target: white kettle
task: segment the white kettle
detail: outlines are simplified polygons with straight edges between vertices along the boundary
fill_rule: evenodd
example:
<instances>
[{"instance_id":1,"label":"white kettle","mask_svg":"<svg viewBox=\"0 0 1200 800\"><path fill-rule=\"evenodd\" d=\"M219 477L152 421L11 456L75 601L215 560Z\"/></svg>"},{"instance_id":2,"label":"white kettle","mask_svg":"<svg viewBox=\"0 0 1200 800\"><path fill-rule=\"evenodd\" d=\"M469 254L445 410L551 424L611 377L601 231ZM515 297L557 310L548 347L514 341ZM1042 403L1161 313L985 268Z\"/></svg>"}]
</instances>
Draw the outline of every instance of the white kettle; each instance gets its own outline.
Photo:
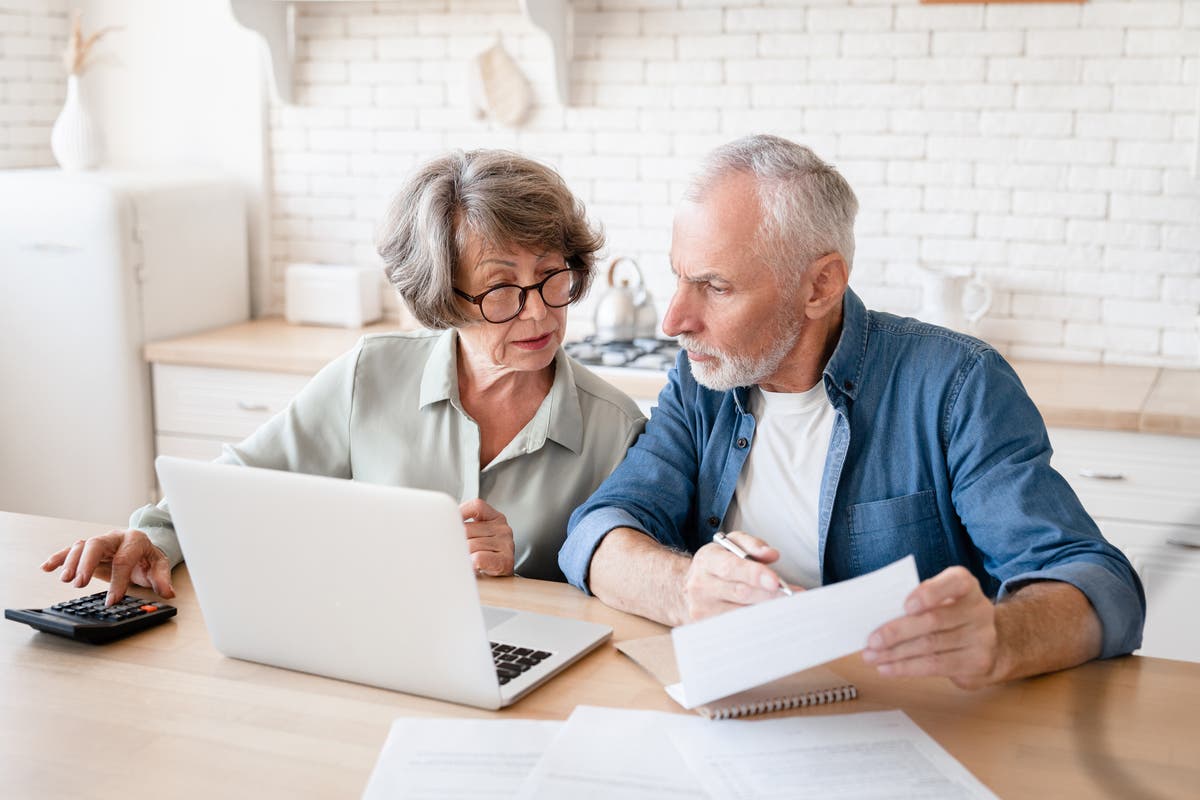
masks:
<instances>
[{"instance_id":1,"label":"white kettle","mask_svg":"<svg viewBox=\"0 0 1200 800\"><path fill-rule=\"evenodd\" d=\"M921 305L916 317L924 321L964 332L971 332L978 321L986 314L992 303L992 290L990 286L974 276L974 270L967 268L951 268L935 269L918 264L922 289Z\"/></svg>"},{"instance_id":2,"label":"white kettle","mask_svg":"<svg viewBox=\"0 0 1200 800\"><path fill-rule=\"evenodd\" d=\"M607 272L607 282L609 287L598 300L593 315L595 339L600 342L615 341L626 341L638 338L655 338L657 331L657 312L637 262L630 257L616 257L610 262ZM624 278L617 282L616 269L623 261L631 265L637 277L637 282L631 288L629 279Z\"/></svg>"}]
</instances>

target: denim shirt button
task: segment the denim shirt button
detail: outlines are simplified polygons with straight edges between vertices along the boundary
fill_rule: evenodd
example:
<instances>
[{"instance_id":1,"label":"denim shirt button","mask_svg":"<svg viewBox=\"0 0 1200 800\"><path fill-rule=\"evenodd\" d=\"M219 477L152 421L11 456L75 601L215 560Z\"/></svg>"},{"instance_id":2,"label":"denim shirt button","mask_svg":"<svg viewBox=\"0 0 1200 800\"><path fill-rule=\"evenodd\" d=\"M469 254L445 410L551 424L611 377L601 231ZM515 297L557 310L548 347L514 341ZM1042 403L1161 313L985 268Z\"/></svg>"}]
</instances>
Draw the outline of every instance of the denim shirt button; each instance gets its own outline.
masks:
<instances>
[{"instance_id":1,"label":"denim shirt button","mask_svg":"<svg viewBox=\"0 0 1200 800\"><path fill-rule=\"evenodd\" d=\"M738 437L736 444L738 448L743 449L748 446L748 439L745 437Z\"/></svg>"},{"instance_id":2,"label":"denim shirt button","mask_svg":"<svg viewBox=\"0 0 1200 800\"><path fill-rule=\"evenodd\" d=\"M854 383L849 380L845 380L843 386L846 391L852 391L854 388Z\"/></svg>"},{"instance_id":3,"label":"denim shirt button","mask_svg":"<svg viewBox=\"0 0 1200 800\"><path fill-rule=\"evenodd\" d=\"M710 516L707 520L709 526L714 528L718 526L720 522L719 518L715 516Z\"/></svg>"}]
</instances>

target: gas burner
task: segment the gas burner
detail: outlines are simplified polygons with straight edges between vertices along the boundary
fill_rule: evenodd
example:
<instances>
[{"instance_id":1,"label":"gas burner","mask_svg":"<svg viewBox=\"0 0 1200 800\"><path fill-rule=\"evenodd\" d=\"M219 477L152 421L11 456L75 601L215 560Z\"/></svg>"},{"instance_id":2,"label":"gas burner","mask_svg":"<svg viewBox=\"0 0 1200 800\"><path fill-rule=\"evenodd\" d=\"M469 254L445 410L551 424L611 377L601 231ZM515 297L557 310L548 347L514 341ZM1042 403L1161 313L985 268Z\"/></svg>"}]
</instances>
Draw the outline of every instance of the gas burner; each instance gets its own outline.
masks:
<instances>
[{"instance_id":1,"label":"gas burner","mask_svg":"<svg viewBox=\"0 0 1200 800\"><path fill-rule=\"evenodd\" d=\"M665 372L672 367L681 348L675 340L640 338L629 340L600 340L593 336L589 336L579 341L563 344L564 350L579 362L591 366L622 367L644 369Z\"/></svg>"}]
</instances>

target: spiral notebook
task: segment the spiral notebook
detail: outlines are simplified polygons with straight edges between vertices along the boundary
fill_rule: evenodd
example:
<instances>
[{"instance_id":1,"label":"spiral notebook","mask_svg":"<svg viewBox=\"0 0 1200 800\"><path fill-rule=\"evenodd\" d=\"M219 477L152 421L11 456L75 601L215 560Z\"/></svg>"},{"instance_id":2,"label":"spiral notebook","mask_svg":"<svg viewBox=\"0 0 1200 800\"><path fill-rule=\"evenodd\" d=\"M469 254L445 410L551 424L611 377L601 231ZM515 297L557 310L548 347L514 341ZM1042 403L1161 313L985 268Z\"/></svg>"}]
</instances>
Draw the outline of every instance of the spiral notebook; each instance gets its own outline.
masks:
<instances>
[{"instance_id":1,"label":"spiral notebook","mask_svg":"<svg viewBox=\"0 0 1200 800\"><path fill-rule=\"evenodd\" d=\"M726 719L854 699L857 695L857 687L825 667L814 667L696 707L692 709L707 719ZM663 684L669 695L682 705L679 683L680 679L670 634L617 642L616 647Z\"/></svg>"}]
</instances>

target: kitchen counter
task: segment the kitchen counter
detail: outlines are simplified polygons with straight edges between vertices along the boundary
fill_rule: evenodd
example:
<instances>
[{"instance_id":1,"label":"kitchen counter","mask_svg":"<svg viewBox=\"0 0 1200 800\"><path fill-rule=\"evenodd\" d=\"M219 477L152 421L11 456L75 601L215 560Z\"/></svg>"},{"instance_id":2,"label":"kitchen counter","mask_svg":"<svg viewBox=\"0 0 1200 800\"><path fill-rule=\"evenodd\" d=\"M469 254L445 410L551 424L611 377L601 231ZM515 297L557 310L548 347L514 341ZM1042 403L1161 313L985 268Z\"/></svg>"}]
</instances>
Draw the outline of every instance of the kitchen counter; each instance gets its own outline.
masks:
<instances>
[{"instance_id":1,"label":"kitchen counter","mask_svg":"<svg viewBox=\"0 0 1200 800\"><path fill-rule=\"evenodd\" d=\"M1055 362L1019 361L1011 362L1049 425L1057 426L1200 436L1200 370ZM353 345L364 334L395 330L398 326L392 319L359 329L288 325L282 318L264 318L189 336L148 344L144 350L146 360L153 363L303 374L311 374ZM665 381L665 373L617 368L595 368L595 372L634 397L654 397Z\"/></svg>"}]
</instances>

